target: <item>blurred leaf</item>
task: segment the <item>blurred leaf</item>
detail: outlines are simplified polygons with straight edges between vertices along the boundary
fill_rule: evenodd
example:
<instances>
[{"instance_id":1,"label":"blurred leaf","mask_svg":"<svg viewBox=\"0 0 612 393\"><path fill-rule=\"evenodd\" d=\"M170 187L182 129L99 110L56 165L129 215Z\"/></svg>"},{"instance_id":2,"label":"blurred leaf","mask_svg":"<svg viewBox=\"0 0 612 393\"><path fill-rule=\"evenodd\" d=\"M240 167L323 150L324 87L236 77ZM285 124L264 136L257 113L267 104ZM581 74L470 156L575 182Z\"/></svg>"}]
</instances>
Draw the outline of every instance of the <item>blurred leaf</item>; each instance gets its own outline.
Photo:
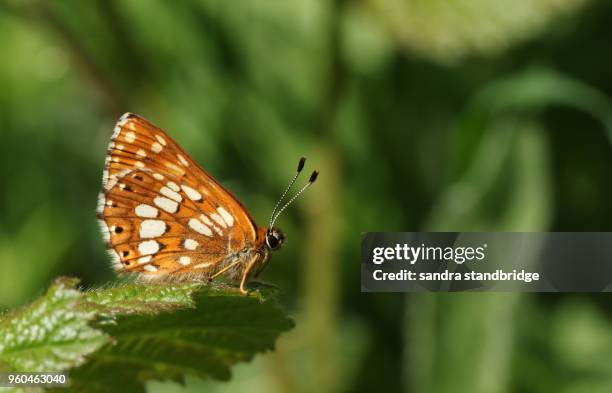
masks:
<instances>
[{"instance_id":1,"label":"blurred leaf","mask_svg":"<svg viewBox=\"0 0 612 393\"><path fill-rule=\"evenodd\" d=\"M467 169L445 189L434 207L425 227L431 230L482 231L544 231L550 226L552 197L551 189L552 177L549 167L548 144L541 126L521 111L497 116L490 121L472 122L469 129L481 138L466 158ZM407 385L413 391L433 391L442 393L459 391L504 393L510 391L511 371L515 326L512 322L519 305L521 295L517 293L496 293L483 297L476 294L413 294L407 303L406 359L413 362L417 359L424 359L424 366ZM422 332L437 329L436 346L432 345L433 337ZM495 107L496 101L483 101L484 108ZM484 374L477 365L486 365L488 371ZM413 363L407 363L406 373ZM431 311L423 314L425 307Z\"/></svg>"},{"instance_id":2,"label":"blurred leaf","mask_svg":"<svg viewBox=\"0 0 612 393\"><path fill-rule=\"evenodd\" d=\"M499 215L499 222L494 224L494 228L510 231L541 231L549 229L552 220L553 176L550 166L549 144L546 137L545 130L536 123L529 122L521 125L511 160L512 168L509 175L514 182L506 188L506 197L496 199L508 201ZM529 261L525 261L524 267L529 266Z\"/></svg>"},{"instance_id":3,"label":"blurred leaf","mask_svg":"<svg viewBox=\"0 0 612 393\"><path fill-rule=\"evenodd\" d=\"M392 58L393 50L392 41L382 25L364 2L350 2L347 5L344 17L342 20L343 55L346 59L356 70L365 74L376 72Z\"/></svg>"},{"instance_id":4,"label":"blurred leaf","mask_svg":"<svg viewBox=\"0 0 612 393\"><path fill-rule=\"evenodd\" d=\"M549 221L551 176L548 167L548 148L539 126L532 119L541 110L550 105L564 105L584 111L600 121L612 144L612 103L606 96L590 86L546 69L533 69L492 83L475 96L460 118L451 156L449 185L442 194L432 211L425 227L449 230L453 228L480 230L491 228L506 230L534 230L547 228L545 223ZM485 218L492 211L486 211L487 204L483 203L488 196L495 201L494 212L506 216L506 225L498 219ZM507 185L503 192L490 196L500 183ZM512 210L500 209L499 203L514 203ZM528 192L532 200L528 203L521 201L513 202L513 198L525 198ZM503 178L514 179L522 184L509 185ZM540 215L540 222L527 223L533 220ZM513 151L516 142L522 144ZM521 142L525 137L532 141ZM522 223L517 214L525 219Z\"/></svg>"},{"instance_id":5,"label":"blurred leaf","mask_svg":"<svg viewBox=\"0 0 612 393\"><path fill-rule=\"evenodd\" d=\"M582 0L526 0L514 1L511 7L506 7L504 2L485 0L368 0L372 7L400 45L443 63L454 63L474 54L481 55L495 54L540 32L553 19L575 11L586 2Z\"/></svg>"},{"instance_id":6,"label":"blurred leaf","mask_svg":"<svg viewBox=\"0 0 612 393\"><path fill-rule=\"evenodd\" d=\"M491 122L501 120L505 118L532 117L548 106L566 106L588 113L601 123L608 138L612 144L612 102L606 95L589 85L561 74L551 69L537 68L524 71L502 78L488 85L473 97L459 119L452 155L450 180L455 179L465 171L486 139L484 135L490 128Z\"/></svg>"},{"instance_id":7,"label":"blurred leaf","mask_svg":"<svg viewBox=\"0 0 612 393\"><path fill-rule=\"evenodd\" d=\"M564 368L572 369L586 378L604 380L608 384L612 383L612 360L610 356L612 348L612 336L609 329L610 321L600 310L583 298L569 300L562 303L555 315L554 331L552 331L553 348L558 360Z\"/></svg>"},{"instance_id":8,"label":"blurred leaf","mask_svg":"<svg viewBox=\"0 0 612 393\"><path fill-rule=\"evenodd\" d=\"M52 271L60 262L73 241L73 230L67 223L64 216L47 204L35 208L29 207L30 213L21 224L12 232L4 233L0 232L0 286L0 304L4 306L15 306L32 294L30 292L35 287L37 291L48 282L48 277ZM33 181L33 177L29 173L28 180ZM36 247L32 247L32 241L36 241ZM43 259L47 263L40 263Z\"/></svg>"},{"instance_id":9,"label":"blurred leaf","mask_svg":"<svg viewBox=\"0 0 612 393\"><path fill-rule=\"evenodd\" d=\"M472 163L463 176L444 191L435 205L425 227L435 230L477 231L482 230L530 231L545 230L549 226L552 208L551 175L548 165L548 147L542 129L534 123L517 121L500 123L486 134L480 148L472 158Z\"/></svg>"}]
</instances>

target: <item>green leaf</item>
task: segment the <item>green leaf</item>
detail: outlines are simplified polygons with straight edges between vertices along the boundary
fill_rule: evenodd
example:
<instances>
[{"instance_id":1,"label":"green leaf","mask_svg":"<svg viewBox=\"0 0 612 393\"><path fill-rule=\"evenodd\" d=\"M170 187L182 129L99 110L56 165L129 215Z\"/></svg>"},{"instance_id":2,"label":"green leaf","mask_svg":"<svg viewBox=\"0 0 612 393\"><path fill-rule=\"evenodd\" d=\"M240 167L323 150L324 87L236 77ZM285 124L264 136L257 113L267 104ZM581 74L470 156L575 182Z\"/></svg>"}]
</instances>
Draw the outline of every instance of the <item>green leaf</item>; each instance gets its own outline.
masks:
<instances>
[{"instance_id":1,"label":"green leaf","mask_svg":"<svg viewBox=\"0 0 612 393\"><path fill-rule=\"evenodd\" d=\"M103 326L106 332L115 340L90 356L90 362L70 373L74 391L99 392L114 391L145 392L145 381L169 379L182 382L186 375L226 380L230 379L230 366L238 362L251 360L255 353L273 349L275 340L280 333L293 327L293 322L280 310L275 302L268 300L259 292L244 297L235 289L204 286L194 294L195 308L183 309L170 313L160 313L152 315L130 315L117 317L115 324Z\"/></svg>"},{"instance_id":2,"label":"green leaf","mask_svg":"<svg viewBox=\"0 0 612 393\"><path fill-rule=\"evenodd\" d=\"M62 278L57 280L44 296L24 308L0 317L0 369L11 371L65 371L69 373L71 384L69 390L80 392L145 392L146 381L170 379L181 383L187 375L225 380L230 379L230 367L238 362L251 360L256 353L272 349L279 334L293 327L293 322L282 312L273 298L273 290L262 286L245 297L236 288L222 284L182 283L122 283L83 292L76 289L78 279Z\"/></svg>"},{"instance_id":3,"label":"green leaf","mask_svg":"<svg viewBox=\"0 0 612 393\"><path fill-rule=\"evenodd\" d=\"M89 291L84 294L84 300L88 306L98 307L97 311L102 316L110 317L120 315L143 314L155 314L160 312L169 311L179 308L191 307L195 306L192 296L194 291L201 287L201 284L195 283L181 283L171 284L152 284L148 285L138 284L128 284L113 286L103 289L98 289Z\"/></svg>"},{"instance_id":4,"label":"green leaf","mask_svg":"<svg viewBox=\"0 0 612 393\"><path fill-rule=\"evenodd\" d=\"M78 283L77 279L60 278L56 280L45 295L31 304L17 311L5 315L0 318L0 367L8 371L62 371L83 364L86 355L96 350L108 341L108 336L102 331L93 328L88 325L96 316L95 311L85 309L79 306L80 292L74 288Z\"/></svg>"}]
</instances>

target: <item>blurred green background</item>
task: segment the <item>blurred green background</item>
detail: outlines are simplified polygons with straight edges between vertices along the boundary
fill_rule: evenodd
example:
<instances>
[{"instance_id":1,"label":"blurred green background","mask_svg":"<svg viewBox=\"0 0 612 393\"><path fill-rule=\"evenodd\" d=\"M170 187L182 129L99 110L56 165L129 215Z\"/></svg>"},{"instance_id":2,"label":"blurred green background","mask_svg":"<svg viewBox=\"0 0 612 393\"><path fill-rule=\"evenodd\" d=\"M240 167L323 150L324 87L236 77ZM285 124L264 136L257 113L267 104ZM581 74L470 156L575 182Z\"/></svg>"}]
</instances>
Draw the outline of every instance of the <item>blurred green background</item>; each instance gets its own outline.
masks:
<instances>
[{"instance_id":1,"label":"blurred green background","mask_svg":"<svg viewBox=\"0 0 612 393\"><path fill-rule=\"evenodd\" d=\"M137 112L167 130L200 164L237 194L263 225L301 155L308 156L307 168L322 171L318 182L279 222L290 240L260 278L281 287L281 302L297 320L297 328L279 340L276 351L235 368L234 378L228 383L190 379L185 388L170 382L149 383L149 392L372 392L575 393L612 391L612 298L607 294L360 294L359 244L361 231L473 230L520 231L607 231L612 215L610 172L612 165L612 3L608 1L562 0L333 0L71 1L1 0L0 9L0 307L13 308L36 298L57 275L75 275L89 288L113 279L95 219L96 197L100 187L105 150L115 121L125 111Z\"/></svg>"}]
</instances>

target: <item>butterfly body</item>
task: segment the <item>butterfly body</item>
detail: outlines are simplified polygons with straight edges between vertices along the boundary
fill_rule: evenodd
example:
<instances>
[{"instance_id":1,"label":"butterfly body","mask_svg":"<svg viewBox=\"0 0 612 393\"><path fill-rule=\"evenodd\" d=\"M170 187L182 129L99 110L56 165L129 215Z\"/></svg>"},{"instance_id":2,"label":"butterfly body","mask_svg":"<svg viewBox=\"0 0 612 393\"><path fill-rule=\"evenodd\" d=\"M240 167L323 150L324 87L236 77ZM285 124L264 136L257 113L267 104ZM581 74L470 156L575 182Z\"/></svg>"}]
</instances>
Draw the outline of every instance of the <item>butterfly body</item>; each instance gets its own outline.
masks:
<instances>
[{"instance_id":1,"label":"butterfly body","mask_svg":"<svg viewBox=\"0 0 612 393\"><path fill-rule=\"evenodd\" d=\"M281 247L285 236L274 227L259 227L239 200L199 166L165 132L139 116L128 113L121 117L116 126L108 149L103 178L103 189L99 196L97 213L104 238L113 261L114 271L135 274L140 278L156 280L207 280L222 276L240 282L240 291L246 294L245 285L249 278L258 274L266 265L272 251Z\"/></svg>"}]
</instances>

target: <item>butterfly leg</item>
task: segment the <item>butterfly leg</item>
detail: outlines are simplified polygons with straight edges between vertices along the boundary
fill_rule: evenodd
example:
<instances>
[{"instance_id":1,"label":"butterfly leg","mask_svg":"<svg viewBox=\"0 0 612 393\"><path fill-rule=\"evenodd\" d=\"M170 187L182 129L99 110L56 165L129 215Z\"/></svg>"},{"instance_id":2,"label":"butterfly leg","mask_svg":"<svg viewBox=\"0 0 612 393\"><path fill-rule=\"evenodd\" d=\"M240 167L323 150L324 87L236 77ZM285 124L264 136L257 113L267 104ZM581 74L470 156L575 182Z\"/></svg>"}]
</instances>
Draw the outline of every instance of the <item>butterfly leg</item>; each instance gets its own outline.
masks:
<instances>
[{"instance_id":1,"label":"butterfly leg","mask_svg":"<svg viewBox=\"0 0 612 393\"><path fill-rule=\"evenodd\" d=\"M246 283L249 274L252 269L260 259L260 255L256 253L249 262L245 269L243 273L241 282L240 287L240 291L243 295L247 295L248 291L243 287Z\"/></svg>"},{"instance_id":2,"label":"butterfly leg","mask_svg":"<svg viewBox=\"0 0 612 393\"><path fill-rule=\"evenodd\" d=\"M240 262L241 262L239 258L221 270L213 275L209 278L209 281L211 281L220 275L224 273L231 268Z\"/></svg>"}]
</instances>

